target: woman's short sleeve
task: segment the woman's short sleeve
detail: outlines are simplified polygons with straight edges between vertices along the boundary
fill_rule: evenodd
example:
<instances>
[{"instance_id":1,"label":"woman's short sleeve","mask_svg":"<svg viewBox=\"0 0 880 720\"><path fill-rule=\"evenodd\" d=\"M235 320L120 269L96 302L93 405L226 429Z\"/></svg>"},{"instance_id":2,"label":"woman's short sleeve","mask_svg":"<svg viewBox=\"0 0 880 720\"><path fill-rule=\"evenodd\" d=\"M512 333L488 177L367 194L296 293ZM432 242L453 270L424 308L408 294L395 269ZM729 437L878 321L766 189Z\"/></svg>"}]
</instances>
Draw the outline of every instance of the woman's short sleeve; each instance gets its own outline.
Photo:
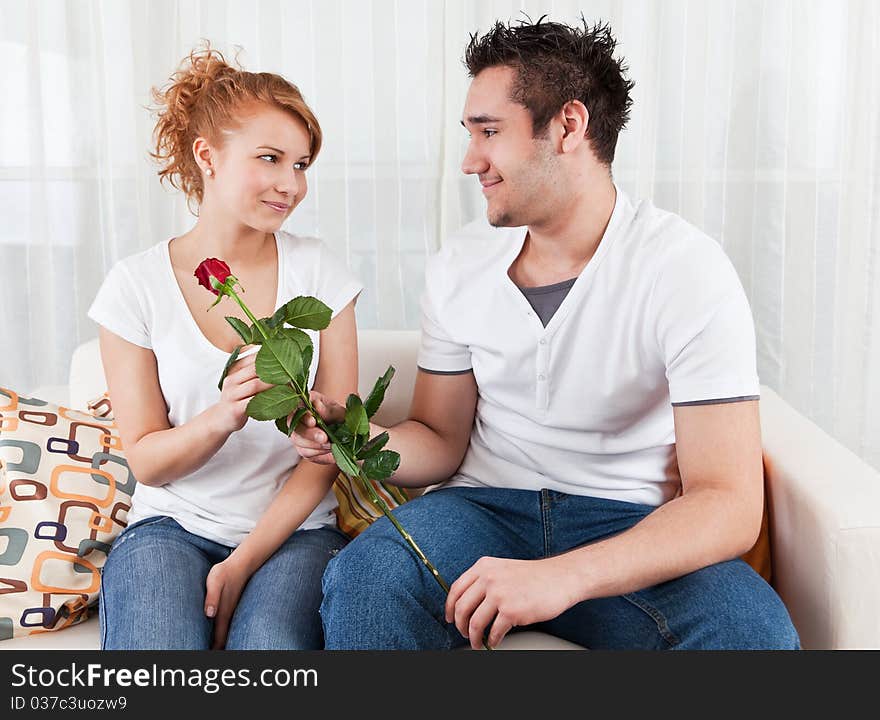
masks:
<instances>
[{"instance_id":1,"label":"woman's short sleeve","mask_svg":"<svg viewBox=\"0 0 880 720\"><path fill-rule=\"evenodd\" d=\"M134 344L147 349L152 349L151 337L144 307L138 291L138 287L123 263L119 262L111 269L100 288L88 312L90 318L111 332Z\"/></svg>"},{"instance_id":2,"label":"woman's short sleeve","mask_svg":"<svg viewBox=\"0 0 880 720\"><path fill-rule=\"evenodd\" d=\"M363 291L363 286L347 266L324 242L318 241L315 277L315 297L330 307L333 318Z\"/></svg>"}]
</instances>

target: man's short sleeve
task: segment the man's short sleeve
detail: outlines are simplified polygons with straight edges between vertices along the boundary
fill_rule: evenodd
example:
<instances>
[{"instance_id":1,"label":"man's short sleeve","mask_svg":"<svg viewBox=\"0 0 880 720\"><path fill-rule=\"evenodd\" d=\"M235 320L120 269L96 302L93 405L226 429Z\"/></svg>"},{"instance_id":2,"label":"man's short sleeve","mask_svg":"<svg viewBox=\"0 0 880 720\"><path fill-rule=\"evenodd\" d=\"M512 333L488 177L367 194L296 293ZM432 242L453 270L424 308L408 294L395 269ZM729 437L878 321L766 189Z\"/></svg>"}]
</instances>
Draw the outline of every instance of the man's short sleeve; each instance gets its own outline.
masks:
<instances>
[{"instance_id":1,"label":"man's short sleeve","mask_svg":"<svg viewBox=\"0 0 880 720\"><path fill-rule=\"evenodd\" d=\"M662 270L654 289L653 305L657 311L657 338L665 364L671 403L675 405L702 404L759 398L760 386L756 368L756 349L754 325L747 298L734 268L721 249L716 246L679 259L676 267Z\"/></svg>"},{"instance_id":2,"label":"man's short sleeve","mask_svg":"<svg viewBox=\"0 0 880 720\"><path fill-rule=\"evenodd\" d=\"M315 297L331 308L333 318L363 291L363 286L346 265L329 247L325 242L318 240L316 269Z\"/></svg>"},{"instance_id":3,"label":"man's short sleeve","mask_svg":"<svg viewBox=\"0 0 880 720\"><path fill-rule=\"evenodd\" d=\"M145 311L139 295L138 285L121 261L110 270L88 312L88 316L97 323L113 333L129 342L144 348L152 349L150 333Z\"/></svg>"},{"instance_id":4,"label":"man's short sleeve","mask_svg":"<svg viewBox=\"0 0 880 720\"><path fill-rule=\"evenodd\" d=\"M449 304L443 300L450 292L454 292L448 281L450 275L441 253L437 254L427 260L425 274L425 287L421 301L421 337L417 363L419 368L430 373L445 374L457 374L467 372L472 369L471 357L469 348L455 339L450 329L451 319L445 316Z\"/></svg>"}]
</instances>

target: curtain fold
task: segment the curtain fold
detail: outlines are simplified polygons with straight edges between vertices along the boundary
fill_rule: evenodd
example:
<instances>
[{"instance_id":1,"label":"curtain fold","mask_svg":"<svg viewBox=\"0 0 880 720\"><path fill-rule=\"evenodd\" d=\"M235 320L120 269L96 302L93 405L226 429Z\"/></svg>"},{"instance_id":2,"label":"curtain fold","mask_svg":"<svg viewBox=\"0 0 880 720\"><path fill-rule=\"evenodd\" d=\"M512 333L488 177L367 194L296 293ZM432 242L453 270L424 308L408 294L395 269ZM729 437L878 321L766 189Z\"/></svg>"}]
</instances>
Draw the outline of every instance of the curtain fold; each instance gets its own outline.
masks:
<instances>
[{"instance_id":1,"label":"curtain fold","mask_svg":"<svg viewBox=\"0 0 880 720\"><path fill-rule=\"evenodd\" d=\"M310 194L286 225L290 231L323 237L367 285L357 309L360 327L417 328L425 257L441 246L444 237L484 212L477 183L459 172L467 137L458 122L468 82L460 57L470 34L520 14L569 21L610 21L636 83L632 119L619 140L614 177L628 193L680 214L723 244L742 280L755 318L760 379L853 451L880 468L880 261L878 183L880 160L880 7L870 0L609 0L589 2L427 0L0 0L0 99L0 322L0 385L22 390L65 382L72 348L97 334L85 313L107 269L119 259L190 227L194 221L180 195L160 186L148 154L152 129L150 86L163 84L183 57L204 38L248 69L279 72L298 84L326 130L324 150L310 174Z\"/></svg>"}]
</instances>

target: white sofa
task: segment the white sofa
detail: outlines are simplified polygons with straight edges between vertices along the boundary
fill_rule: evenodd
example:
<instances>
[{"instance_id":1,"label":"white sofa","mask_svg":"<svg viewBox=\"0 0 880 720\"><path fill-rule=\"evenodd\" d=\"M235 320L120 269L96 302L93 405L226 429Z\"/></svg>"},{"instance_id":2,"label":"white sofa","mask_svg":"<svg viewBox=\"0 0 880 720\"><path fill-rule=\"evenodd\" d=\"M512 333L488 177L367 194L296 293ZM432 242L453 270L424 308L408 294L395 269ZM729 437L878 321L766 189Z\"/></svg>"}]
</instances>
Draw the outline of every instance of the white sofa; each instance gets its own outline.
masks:
<instances>
[{"instance_id":1,"label":"white sofa","mask_svg":"<svg viewBox=\"0 0 880 720\"><path fill-rule=\"evenodd\" d=\"M880 648L880 474L789 406L772 390L762 387L761 416L769 510L773 584L787 606L800 635L804 649ZM406 416L416 374L417 331L360 331L360 390L363 395L390 363L397 371L377 420L383 424L393 424ZM96 340L78 347L72 358L69 386L37 388L33 396L80 408L106 389ZM64 631L0 642L0 649L95 649L99 647L98 624L95 618ZM505 649L572 649L578 646L542 633L520 632L510 635L501 646Z\"/></svg>"}]
</instances>

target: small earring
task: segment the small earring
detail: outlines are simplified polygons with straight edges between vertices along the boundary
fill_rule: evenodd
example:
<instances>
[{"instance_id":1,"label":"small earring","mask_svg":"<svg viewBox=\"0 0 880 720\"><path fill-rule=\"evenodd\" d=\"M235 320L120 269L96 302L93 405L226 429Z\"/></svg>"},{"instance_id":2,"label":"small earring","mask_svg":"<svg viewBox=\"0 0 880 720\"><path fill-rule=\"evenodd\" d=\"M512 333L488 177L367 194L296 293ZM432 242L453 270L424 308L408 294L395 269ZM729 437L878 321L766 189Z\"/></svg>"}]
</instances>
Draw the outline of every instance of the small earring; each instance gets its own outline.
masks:
<instances>
[{"instance_id":1,"label":"small earring","mask_svg":"<svg viewBox=\"0 0 880 720\"><path fill-rule=\"evenodd\" d=\"M212 168L207 168L205 172L209 177L213 176L214 172Z\"/></svg>"}]
</instances>

